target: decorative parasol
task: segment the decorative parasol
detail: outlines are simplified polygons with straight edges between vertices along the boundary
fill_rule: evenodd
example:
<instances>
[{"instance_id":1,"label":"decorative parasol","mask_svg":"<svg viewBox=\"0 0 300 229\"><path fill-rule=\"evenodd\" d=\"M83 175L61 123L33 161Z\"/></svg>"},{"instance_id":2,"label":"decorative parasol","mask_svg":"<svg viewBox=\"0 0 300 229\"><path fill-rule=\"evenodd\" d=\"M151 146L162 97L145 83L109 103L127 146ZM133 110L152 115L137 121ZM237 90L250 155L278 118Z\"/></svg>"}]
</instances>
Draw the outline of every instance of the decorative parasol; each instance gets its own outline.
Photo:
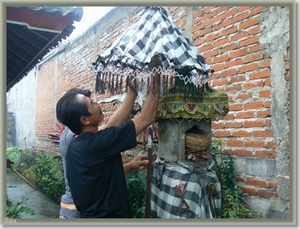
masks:
<instances>
[{"instance_id":1,"label":"decorative parasol","mask_svg":"<svg viewBox=\"0 0 300 229\"><path fill-rule=\"evenodd\" d=\"M116 94L120 93L124 77L131 73L136 79L136 88L141 98L144 99L149 91L148 90L147 79L150 75L149 68L150 59L155 56L159 57L162 63L162 68L156 69L161 75L161 97L168 94L176 94L180 93L190 97L202 99L204 89L212 90L208 87L207 80L209 74L213 74L213 70L210 70L210 66L206 62L204 58L190 40L173 21L171 15L165 8L156 6L150 6L144 8L140 15L140 19L126 30L123 35L116 40L102 53L98 56L97 60L93 63L96 74L95 91L101 94L105 94L107 89L112 94Z\"/></svg>"},{"instance_id":2,"label":"decorative parasol","mask_svg":"<svg viewBox=\"0 0 300 229\"><path fill-rule=\"evenodd\" d=\"M139 20L128 28L121 37L116 40L103 52L99 55L94 63L95 75L95 92L102 94L121 94L123 85L126 79L129 75L133 76L136 89L138 93L137 102L141 105L149 92L149 78L151 74L159 73L160 77L160 98L162 99L168 96L184 95L190 99L202 101L205 90L209 92L214 91L208 86L207 79L214 72L206 62L204 58L190 40L173 21L170 13L164 7L154 6L144 7L144 9L139 16ZM148 155L150 159L147 172L147 189L146 218L149 218L150 205L149 201L150 199L151 157L152 152L150 138L149 140ZM152 57L158 57L163 65L158 68L151 68L149 64Z\"/></svg>"}]
</instances>

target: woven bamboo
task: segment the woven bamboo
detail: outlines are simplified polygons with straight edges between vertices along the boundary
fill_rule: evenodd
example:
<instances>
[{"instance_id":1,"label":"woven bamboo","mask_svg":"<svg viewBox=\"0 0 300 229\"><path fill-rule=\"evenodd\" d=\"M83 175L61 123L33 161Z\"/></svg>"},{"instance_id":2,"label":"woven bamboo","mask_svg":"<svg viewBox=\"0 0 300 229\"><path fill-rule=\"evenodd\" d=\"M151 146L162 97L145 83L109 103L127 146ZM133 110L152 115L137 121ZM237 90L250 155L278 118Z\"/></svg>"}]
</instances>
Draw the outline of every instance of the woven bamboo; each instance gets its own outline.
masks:
<instances>
[{"instance_id":1,"label":"woven bamboo","mask_svg":"<svg viewBox=\"0 0 300 229\"><path fill-rule=\"evenodd\" d=\"M203 150L207 149L211 142L211 138L208 137L200 134L192 133L186 133L185 140L185 147L188 149L185 151L192 151Z\"/></svg>"}]
</instances>

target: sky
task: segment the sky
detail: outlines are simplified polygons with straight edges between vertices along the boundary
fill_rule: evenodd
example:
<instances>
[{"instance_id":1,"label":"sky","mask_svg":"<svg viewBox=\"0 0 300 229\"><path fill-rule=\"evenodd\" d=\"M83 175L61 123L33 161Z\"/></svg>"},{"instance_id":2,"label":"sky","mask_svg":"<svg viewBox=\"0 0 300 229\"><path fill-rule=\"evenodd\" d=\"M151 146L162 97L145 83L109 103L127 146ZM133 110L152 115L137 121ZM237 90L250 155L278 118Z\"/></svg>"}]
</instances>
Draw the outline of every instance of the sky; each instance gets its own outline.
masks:
<instances>
[{"instance_id":1,"label":"sky","mask_svg":"<svg viewBox=\"0 0 300 229\"><path fill-rule=\"evenodd\" d=\"M69 39L74 38L82 34L83 33L98 20L103 16L110 10L115 6L110 7L104 6L84 6L83 9L83 14L82 18L80 22L76 22L75 20L74 24L75 28L74 31L70 34Z\"/></svg>"}]
</instances>

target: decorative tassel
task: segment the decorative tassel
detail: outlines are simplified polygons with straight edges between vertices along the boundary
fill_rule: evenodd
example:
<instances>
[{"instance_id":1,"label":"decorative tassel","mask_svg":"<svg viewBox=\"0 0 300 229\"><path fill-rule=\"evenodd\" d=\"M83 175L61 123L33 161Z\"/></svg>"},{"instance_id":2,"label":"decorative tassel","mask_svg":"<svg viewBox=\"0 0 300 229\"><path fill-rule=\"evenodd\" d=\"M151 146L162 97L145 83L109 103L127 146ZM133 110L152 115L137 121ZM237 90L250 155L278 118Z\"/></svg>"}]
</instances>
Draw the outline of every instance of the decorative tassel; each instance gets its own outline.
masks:
<instances>
[{"instance_id":1,"label":"decorative tassel","mask_svg":"<svg viewBox=\"0 0 300 229\"><path fill-rule=\"evenodd\" d=\"M112 83L111 88L111 92L113 95L115 90L114 87L114 74L111 74L111 85Z\"/></svg>"}]
</instances>

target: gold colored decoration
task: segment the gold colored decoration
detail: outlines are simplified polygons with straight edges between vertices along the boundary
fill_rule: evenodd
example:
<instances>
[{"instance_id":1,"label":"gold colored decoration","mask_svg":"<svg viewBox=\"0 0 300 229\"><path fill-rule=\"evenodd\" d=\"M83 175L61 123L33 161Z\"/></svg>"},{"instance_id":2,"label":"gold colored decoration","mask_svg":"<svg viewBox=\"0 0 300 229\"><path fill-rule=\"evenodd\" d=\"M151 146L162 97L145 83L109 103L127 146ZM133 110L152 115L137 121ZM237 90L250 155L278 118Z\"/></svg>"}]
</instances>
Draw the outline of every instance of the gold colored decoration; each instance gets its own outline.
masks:
<instances>
[{"instance_id":1,"label":"gold colored decoration","mask_svg":"<svg viewBox=\"0 0 300 229\"><path fill-rule=\"evenodd\" d=\"M183 118L188 119L210 119L224 116L229 112L228 105L228 96L225 94L218 91L213 91L213 92L205 94L202 100L184 96L183 94L169 95L171 94L165 94L160 102L157 113L157 119Z\"/></svg>"}]
</instances>

